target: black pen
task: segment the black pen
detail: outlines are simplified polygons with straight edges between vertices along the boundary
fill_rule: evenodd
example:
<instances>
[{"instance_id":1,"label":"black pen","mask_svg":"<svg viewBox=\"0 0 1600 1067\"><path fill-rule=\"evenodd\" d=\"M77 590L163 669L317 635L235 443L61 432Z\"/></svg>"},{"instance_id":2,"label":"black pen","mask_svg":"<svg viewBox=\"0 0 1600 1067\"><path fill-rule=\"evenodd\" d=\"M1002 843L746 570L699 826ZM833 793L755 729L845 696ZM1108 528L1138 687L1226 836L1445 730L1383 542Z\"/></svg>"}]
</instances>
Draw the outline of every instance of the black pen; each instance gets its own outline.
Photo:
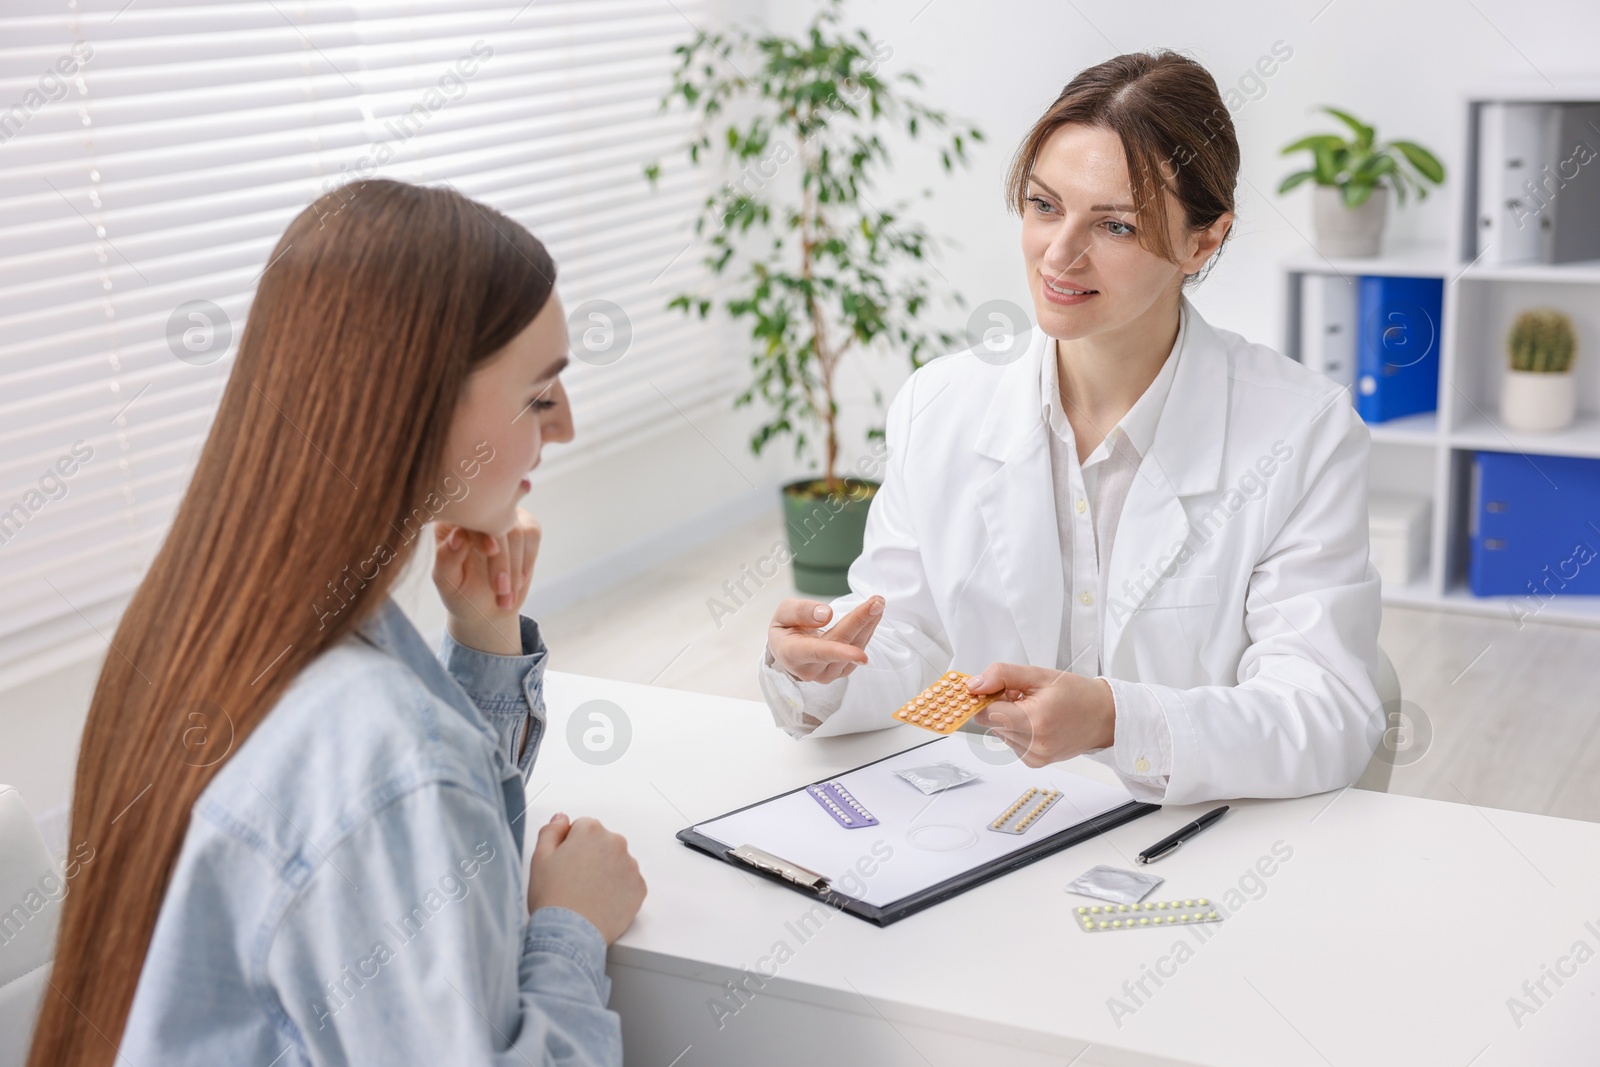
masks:
<instances>
[{"instance_id":1,"label":"black pen","mask_svg":"<svg viewBox=\"0 0 1600 1067\"><path fill-rule=\"evenodd\" d=\"M1141 864L1147 864L1163 857L1176 849L1185 841L1220 819L1228 810L1228 806L1224 805L1210 811L1139 853L1138 860Z\"/></svg>"}]
</instances>

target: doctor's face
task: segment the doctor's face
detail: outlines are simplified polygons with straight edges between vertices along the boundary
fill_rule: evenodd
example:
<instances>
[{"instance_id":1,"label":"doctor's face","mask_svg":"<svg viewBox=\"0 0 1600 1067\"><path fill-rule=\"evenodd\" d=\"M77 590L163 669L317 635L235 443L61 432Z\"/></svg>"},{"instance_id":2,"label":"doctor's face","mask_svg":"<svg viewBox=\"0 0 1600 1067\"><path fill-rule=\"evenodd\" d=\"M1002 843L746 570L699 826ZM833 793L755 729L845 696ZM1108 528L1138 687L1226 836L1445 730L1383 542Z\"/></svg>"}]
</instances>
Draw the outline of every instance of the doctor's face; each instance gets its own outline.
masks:
<instances>
[{"instance_id":1,"label":"doctor's face","mask_svg":"<svg viewBox=\"0 0 1600 1067\"><path fill-rule=\"evenodd\" d=\"M1199 270L1220 241L1204 242L1187 228L1182 207L1170 190L1161 192L1166 198L1171 246L1184 263L1176 266L1140 245L1139 230L1155 223L1135 213L1124 147L1116 132L1102 128L1067 123L1053 132L1042 146L1031 173L1023 212L1022 245L1029 285L1039 323L1047 335L1063 341L1114 331L1141 318L1159 303L1170 300L1174 309L1183 275Z\"/></svg>"}]
</instances>

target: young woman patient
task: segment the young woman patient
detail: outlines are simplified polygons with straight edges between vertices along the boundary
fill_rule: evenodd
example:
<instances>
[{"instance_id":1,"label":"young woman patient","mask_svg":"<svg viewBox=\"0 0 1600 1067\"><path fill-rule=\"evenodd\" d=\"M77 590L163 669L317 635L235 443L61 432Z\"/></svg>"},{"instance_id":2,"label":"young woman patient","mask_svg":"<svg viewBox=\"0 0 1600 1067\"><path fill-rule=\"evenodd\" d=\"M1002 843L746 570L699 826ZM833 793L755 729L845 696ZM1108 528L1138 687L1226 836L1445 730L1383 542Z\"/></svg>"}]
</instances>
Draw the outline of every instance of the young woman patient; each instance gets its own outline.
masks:
<instances>
[{"instance_id":1,"label":"young woman patient","mask_svg":"<svg viewBox=\"0 0 1600 1067\"><path fill-rule=\"evenodd\" d=\"M92 703L78 764L70 833L96 850L65 898L56 959L29 1062L34 1067L92 1064L621 1064L620 1019L607 1008L606 947L632 923L646 889L624 841L592 819L563 816L527 830L522 797L545 728L541 693L546 654L536 623L520 616L539 542L539 527L517 506L544 443L572 440L572 420L558 375L566 362L566 327L547 250L517 222L451 191L369 180L328 193L291 222L262 276L220 408L168 537L115 633ZM415 551L433 551L433 577L448 612L447 634L436 656L387 593ZM523 894L523 852L531 849L531 872Z\"/></svg>"}]
</instances>

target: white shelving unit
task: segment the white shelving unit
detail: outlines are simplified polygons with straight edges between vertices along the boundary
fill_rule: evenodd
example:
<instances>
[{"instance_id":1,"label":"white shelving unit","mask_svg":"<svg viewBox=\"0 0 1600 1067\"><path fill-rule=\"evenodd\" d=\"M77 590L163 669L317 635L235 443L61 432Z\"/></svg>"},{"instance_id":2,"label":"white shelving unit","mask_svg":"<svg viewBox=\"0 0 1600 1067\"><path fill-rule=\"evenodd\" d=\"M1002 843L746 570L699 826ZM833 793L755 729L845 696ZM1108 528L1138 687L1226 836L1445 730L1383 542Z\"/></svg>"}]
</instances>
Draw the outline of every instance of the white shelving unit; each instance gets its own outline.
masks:
<instances>
[{"instance_id":1,"label":"white shelving unit","mask_svg":"<svg viewBox=\"0 0 1600 1067\"><path fill-rule=\"evenodd\" d=\"M1476 214L1479 111L1483 103L1499 101L1600 102L1600 83L1557 91L1545 85L1498 87L1472 93L1461 100L1467 128L1465 159L1448 169L1447 194L1461 223L1450 245L1393 249L1375 258L1326 258L1311 252L1283 261L1286 302L1284 353L1300 359L1302 275L1439 277L1444 280L1438 410L1372 425L1371 492L1423 494L1433 500L1429 561L1425 577L1407 586L1384 588L1384 603L1600 627L1600 596L1557 596L1542 603L1518 597L1476 597L1467 586L1472 455L1479 451L1600 458L1600 260L1579 263L1494 265L1478 263ZM1499 395L1506 365L1503 342L1517 313L1531 306L1557 307L1570 316L1578 333L1577 418L1568 429L1543 435L1506 430L1498 421Z\"/></svg>"}]
</instances>

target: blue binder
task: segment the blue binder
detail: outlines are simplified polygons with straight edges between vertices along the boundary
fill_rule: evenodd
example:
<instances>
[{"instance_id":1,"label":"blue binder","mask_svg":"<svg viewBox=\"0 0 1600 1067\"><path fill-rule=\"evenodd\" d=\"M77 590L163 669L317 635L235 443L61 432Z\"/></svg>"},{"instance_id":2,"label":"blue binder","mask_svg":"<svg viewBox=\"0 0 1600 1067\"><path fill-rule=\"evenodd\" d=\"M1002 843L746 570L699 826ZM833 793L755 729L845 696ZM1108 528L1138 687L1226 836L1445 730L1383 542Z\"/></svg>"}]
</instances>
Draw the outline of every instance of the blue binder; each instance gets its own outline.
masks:
<instances>
[{"instance_id":1,"label":"blue binder","mask_svg":"<svg viewBox=\"0 0 1600 1067\"><path fill-rule=\"evenodd\" d=\"M1600 459L1480 452L1474 458L1469 584L1476 596L1511 595L1526 597L1536 604L1554 595L1600 595Z\"/></svg>"},{"instance_id":2,"label":"blue binder","mask_svg":"<svg viewBox=\"0 0 1600 1067\"><path fill-rule=\"evenodd\" d=\"M1443 278L1363 276L1359 280L1359 328L1355 392L1358 412L1367 423L1376 423L1437 409Z\"/></svg>"}]
</instances>

